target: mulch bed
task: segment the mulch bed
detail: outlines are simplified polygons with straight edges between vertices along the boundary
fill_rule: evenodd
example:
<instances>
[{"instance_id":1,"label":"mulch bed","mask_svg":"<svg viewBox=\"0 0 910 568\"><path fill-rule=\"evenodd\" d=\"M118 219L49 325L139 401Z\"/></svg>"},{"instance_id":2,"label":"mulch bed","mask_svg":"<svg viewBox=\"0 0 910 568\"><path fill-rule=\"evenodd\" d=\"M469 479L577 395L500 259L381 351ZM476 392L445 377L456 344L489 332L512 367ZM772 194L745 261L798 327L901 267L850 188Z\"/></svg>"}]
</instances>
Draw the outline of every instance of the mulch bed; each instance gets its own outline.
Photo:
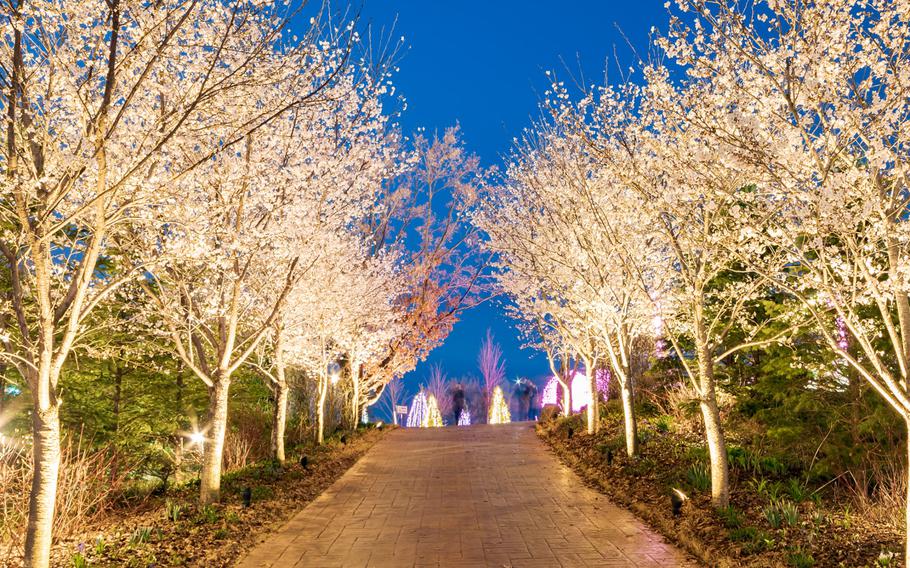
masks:
<instances>
[{"instance_id":1,"label":"mulch bed","mask_svg":"<svg viewBox=\"0 0 910 568\"><path fill-rule=\"evenodd\" d=\"M341 476L380 439L388 428L363 430L346 436L346 443L333 441L309 454L306 468L300 465L298 458L281 467L274 463L257 464L224 476L222 484L222 500L218 505L204 507L197 505L198 487L189 485L160 497L150 497L140 504L113 511L90 532L54 545L51 565L63 567L79 566L80 559L86 560L82 566L101 567L133 567L194 566L210 568L233 566L262 535L278 529ZM20 567L19 560L0 559L0 566ZM250 497L250 506L244 506L244 492Z\"/></svg>"},{"instance_id":2,"label":"mulch bed","mask_svg":"<svg viewBox=\"0 0 910 568\"><path fill-rule=\"evenodd\" d=\"M630 460L624 453L621 416L608 416L601 431L594 435L587 435L581 416L539 423L537 432L557 456L589 485L637 515L653 528L710 567L837 567L902 566L903 534L898 529L865 520L862 516L819 498L785 501L794 505L799 514L795 523L782 523L775 529L764 514L770 502L765 491L757 488L762 479L779 487L786 487L783 477L777 479L734 466L731 470L731 509L718 513L710 503L710 491L695 491L686 476L697 461L691 457L704 444L694 437L686 438L650 427L647 420L640 421L641 456ZM689 496L678 518L673 515L669 496L675 487ZM893 553L895 558L878 560L881 554Z\"/></svg>"}]
</instances>

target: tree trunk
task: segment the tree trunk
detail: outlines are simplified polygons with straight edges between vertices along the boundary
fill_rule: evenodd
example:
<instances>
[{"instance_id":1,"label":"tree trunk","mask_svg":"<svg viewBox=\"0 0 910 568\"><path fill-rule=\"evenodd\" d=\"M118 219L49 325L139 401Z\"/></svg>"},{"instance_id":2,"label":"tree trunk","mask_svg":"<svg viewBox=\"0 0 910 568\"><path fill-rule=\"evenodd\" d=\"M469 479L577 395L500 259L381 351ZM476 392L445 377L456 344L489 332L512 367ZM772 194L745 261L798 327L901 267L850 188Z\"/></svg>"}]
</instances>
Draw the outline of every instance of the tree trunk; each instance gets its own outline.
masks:
<instances>
[{"instance_id":1,"label":"tree trunk","mask_svg":"<svg viewBox=\"0 0 910 568\"><path fill-rule=\"evenodd\" d=\"M715 384L713 372L713 364L709 350L702 338L697 338L699 380L701 393L700 404L704 422L706 441L709 449L712 486L712 504L717 508L725 508L729 502L729 473L728 460L724 436L719 411L716 400Z\"/></svg>"},{"instance_id":2,"label":"tree trunk","mask_svg":"<svg viewBox=\"0 0 910 568\"><path fill-rule=\"evenodd\" d=\"M596 373L590 360L586 358L584 360L585 370L589 384L590 394L589 401L587 407L586 415L587 433L592 434L597 432L599 425L597 406L596 379Z\"/></svg>"},{"instance_id":3,"label":"tree trunk","mask_svg":"<svg viewBox=\"0 0 910 568\"><path fill-rule=\"evenodd\" d=\"M275 387L275 403L273 415L273 424L271 442L271 448L273 457L279 462L283 464L285 461L285 435L287 415L288 399L288 386L286 381L279 380Z\"/></svg>"},{"instance_id":4,"label":"tree trunk","mask_svg":"<svg viewBox=\"0 0 910 568\"><path fill-rule=\"evenodd\" d=\"M360 364L355 362L351 364L351 372L353 392L352 395L352 421L353 429L356 430L360 422L360 408L359 404L360 398Z\"/></svg>"},{"instance_id":5,"label":"tree trunk","mask_svg":"<svg viewBox=\"0 0 910 568\"><path fill-rule=\"evenodd\" d=\"M635 412L633 387L631 383L631 379L628 378L621 382L621 396L623 409L626 446L627 455L631 457L638 454L639 448L637 433L637 422Z\"/></svg>"},{"instance_id":6,"label":"tree trunk","mask_svg":"<svg viewBox=\"0 0 910 568\"><path fill-rule=\"evenodd\" d=\"M210 398L207 427L200 484L200 501L204 504L219 502L223 454L228 418L228 407L230 379L225 376L214 381L214 386L209 389Z\"/></svg>"},{"instance_id":7,"label":"tree trunk","mask_svg":"<svg viewBox=\"0 0 910 568\"><path fill-rule=\"evenodd\" d=\"M724 437L721 425L719 412L712 389L703 399L700 404L705 424L706 436L711 463L712 493L712 504L717 508L725 508L729 502L729 472L727 455Z\"/></svg>"},{"instance_id":8,"label":"tree trunk","mask_svg":"<svg viewBox=\"0 0 910 568\"><path fill-rule=\"evenodd\" d=\"M185 428L184 410L183 403L184 379L183 375L184 369L183 365L178 359L177 366L175 405L178 415L178 424L180 429ZM185 446L184 439L184 435L178 432L173 434L176 438L176 443L174 463L174 477L175 483L181 483L184 481L183 470L183 463Z\"/></svg>"},{"instance_id":9,"label":"tree trunk","mask_svg":"<svg viewBox=\"0 0 910 568\"><path fill-rule=\"evenodd\" d=\"M904 566L910 566L910 416L905 416L905 422L907 426L906 444L907 446L907 474L907 488L905 506L905 559Z\"/></svg>"},{"instance_id":10,"label":"tree trunk","mask_svg":"<svg viewBox=\"0 0 910 568\"><path fill-rule=\"evenodd\" d=\"M708 342L703 316L704 304L695 307L695 337L701 410L705 427L705 434L709 452L712 486L712 503L715 508L725 508L729 503L729 472L728 459L720 415L716 399L716 388L713 370L713 358Z\"/></svg>"},{"instance_id":11,"label":"tree trunk","mask_svg":"<svg viewBox=\"0 0 910 568\"><path fill-rule=\"evenodd\" d=\"M317 415L317 444L322 445L324 442L325 418L325 406L328 389L328 378L322 376L321 380L323 384L320 387L319 397L317 401L317 407L316 411Z\"/></svg>"},{"instance_id":12,"label":"tree trunk","mask_svg":"<svg viewBox=\"0 0 910 568\"><path fill-rule=\"evenodd\" d=\"M49 566L52 535L61 451L59 408L56 402L52 402L49 406L43 409L39 407L33 414L33 449L34 469L29 504L28 522L25 545L25 566L29 568L43 568Z\"/></svg>"},{"instance_id":13,"label":"tree trunk","mask_svg":"<svg viewBox=\"0 0 910 568\"><path fill-rule=\"evenodd\" d=\"M572 414L572 407L571 384L571 379L570 379L564 383L560 383L563 389L563 393L564 415L567 417Z\"/></svg>"}]
</instances>

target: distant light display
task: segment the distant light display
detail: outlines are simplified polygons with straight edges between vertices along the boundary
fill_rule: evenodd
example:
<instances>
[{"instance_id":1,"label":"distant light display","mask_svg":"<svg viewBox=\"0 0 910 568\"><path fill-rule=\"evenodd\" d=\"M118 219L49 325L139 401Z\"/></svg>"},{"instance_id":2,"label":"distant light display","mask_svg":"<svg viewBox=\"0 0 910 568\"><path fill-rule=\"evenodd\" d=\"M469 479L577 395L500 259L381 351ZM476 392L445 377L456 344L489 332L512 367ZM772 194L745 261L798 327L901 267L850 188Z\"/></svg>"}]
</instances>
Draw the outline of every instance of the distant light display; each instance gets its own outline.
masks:
<instances>
[{"instance_id":1,"label":"distant light display","mask_svg":"<svg viewBox=\"0 0 910 568\"><path fill-rule=\"evenodd\" d=\"M427 400L427 419L426 424L423 424L424 427L440 427L444 426L443 420L440 411L436 397L432 394L430 394Z\"/></svg>"},{"instance_id":2,"label":"distant light display","mask_svg":"<svg viewBox=\"0 0 910 568\"><path fill-rule=\"evenodd\" d=\"M426 427L428 416L428 404L426 396L422 390L414 396L407 418L407 427Z\"/></svg>"},{"instance_id":3,"label":"distant light display","mask_svg":"<svg viewBox=\"0 0 910 568\"><path fill-rule=\"evenodd\" d=\"M560 399L560 384L555 376L552 375L544 387L541 394L541 402L542 406L555 405L562 409L562 403Z\"/></svg>"},{"instance_id":4,"label":"distant light display","mask_svg":"<svg viewBox=\"0 0 910 568\"><path fill-rule=\"evenodd\" d=\"M571 382L572 412L578 412L589 404L591 400L589 382L587 377L584 373L576 372ZM542 405L555 405L562 409L562 390L558 380L552 375L544 387L542 394ZM600 368L597 372L597 390L604 398L608 397L610 377L610 371Z\"/></svg>"},{"instance_id":5,"label":"distant light display","mask_svg":"<svg viewBox=\"0 0 910 568\"><path fill-rule=\"evenodd\" d=\"M494 389L490 406L488 422L490 424L503 424L511 422L511 418L509 409L504 397L502 390L498 385Z\"/></svg>"},{"instance_id":6,"label":"distant light display","mask_svg":"<svg viewBox=\"0 0 910 568\"><path fill-rule=\"evenodd\" d=\"M457 423L458 426L467 426L471 425L471 416L469 408L465 408L460 411Z\"/></svg>"}]
</instances>

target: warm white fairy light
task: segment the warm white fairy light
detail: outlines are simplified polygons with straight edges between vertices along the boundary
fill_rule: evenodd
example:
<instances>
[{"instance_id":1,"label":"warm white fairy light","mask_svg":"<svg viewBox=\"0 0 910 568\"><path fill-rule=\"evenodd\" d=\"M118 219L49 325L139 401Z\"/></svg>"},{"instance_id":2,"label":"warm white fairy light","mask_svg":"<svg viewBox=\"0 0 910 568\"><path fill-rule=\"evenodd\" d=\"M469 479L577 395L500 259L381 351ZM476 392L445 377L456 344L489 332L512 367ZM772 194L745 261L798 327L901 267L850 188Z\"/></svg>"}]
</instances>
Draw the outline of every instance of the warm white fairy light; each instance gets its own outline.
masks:
<instances>
[{"instance_id":1,"label":"warm white fairy light","mask_svg":"<svg viewBox=\"0 0 910 568\"><path fill-rule=\"evenodd\" d=\"M508 406L504 398L502 390L498 385L494 389L492 399L490 406L488 424L503 424L511 422L511 418Z\"/></svg>"},{"instance_id":2,"label":"warm white fairy light","mask_svg":"<svg viewBox=\"0 0 910 568\"><path fill-rule=\"evenodd\" d=\"M434 395L430 394L427 400L427 418L425 426L428 427L440 427L444 426L443 421L436 397Z\"/></svg>"}]
</instances>

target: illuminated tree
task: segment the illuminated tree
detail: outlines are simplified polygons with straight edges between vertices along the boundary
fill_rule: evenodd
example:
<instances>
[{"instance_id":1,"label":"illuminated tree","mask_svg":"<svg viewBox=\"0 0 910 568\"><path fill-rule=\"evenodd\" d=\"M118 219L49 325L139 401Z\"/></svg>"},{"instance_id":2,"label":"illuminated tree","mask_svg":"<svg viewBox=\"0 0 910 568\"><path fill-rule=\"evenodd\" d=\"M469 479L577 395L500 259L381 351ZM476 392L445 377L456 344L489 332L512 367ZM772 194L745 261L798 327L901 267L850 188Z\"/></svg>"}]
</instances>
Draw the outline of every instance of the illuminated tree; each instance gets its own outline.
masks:
<instances>
[{"instance_id":1,"label":"illuminated tree","mask_svg":"<svg viewBox=\"0 0 910 568\"><path fill-rule=\"evenodd\" d=\"M742 183L732 195L740 205L735 239L724 241L735 258L799 300L829 349L840 357L910 424L910 290L907 277L910 255L907 238L908 146L907 142L910 52L906 49L910 17L904 2L874 0L818 3L769 2L747 12L735 2L686 2L681 5L698 13L698 27L678 21L663 45L674 59L687 62L689 89L702 100L687 111L687 126L701 136L714 161L742 172ZM768 250L784 251L787 271L763 258ZM851 349L847 349L839 326L849 331ZM910 528L910 494L906 504L906 523ZM904 559L910 563L910 533ZM722 204L715 191L709 194Z\"/></svg>"},{"instance_id":2,"label":"illuminated tree","mask_svg":"<svg viewBox=\"0 0 910 568\"><path fill-rule=\"evenodd\" d=\"M502 424L509 423L511 419L510 413L507 402L505 401L502 389L499 385L493 388L492 396L489 409L488 420L488 424Z\"/></svg>"},{"instance_id":3,"label":"illuminated tree","mask_svg":"<svg viewBox=\"0 0 910 568\"><path fill-rule=\"evenodd\" d=\"M459 426L467 426L471 425L471 416L469 408L465 407L461 411L458 417L457 424Z\"/></svg>"},{"instance_id":4,"label":"illuminated tree","mask_svg":"<svg viewBox=\"0 0 910 568\"><path fill-rule=\"evenodd\" d=\"M415 427L426 427L428 423L429 417L428 403L427 398L424 392L420 390L414 397L409 411L406 425L410 428Z\"/></svg>"},{"instance_id":5,"label":"illuminated tree","mask_svg":"<svg viewBox=\"0 0 910 568\"><path fill-rule=\"evenodd\" d=\"M477 245L479 230L469 221L477 204L477 193L488 175L480 166L478 157L466 152L458 128L447 128L442 135L429 138L422 134L415 135L409 158L397 177L382 185L382 193L377 196L378 206L365 222L366 239L378 251L389 247L401 255L400 270L401 288L395 304L400 315L398 334L386 344L384 353L365 368L364 390L375 392L367 404L376 403L389 380L409 372L446 338L463 311L480 302L488 260Z\"/></svg>"},{"instance_id":6,"label":"illuminated tree","mask_svg":"<svg viewBox=\"0 0 910 568\"><path fill-rule=\"evenodd\" d=\"M317 67L306 55L318 30L296 41L285 41L281 33L290 12L269 2L226 5L219 1L184 2L167 0L140 7L121 1L76 0L68 2L38 0L10 2L0 14L2 93L0 99L4 120L2 215L3 235L0 244L6 280L13 290L2 312L15 314L15 318L0 320L4 359L18 368L33 397L34 472L25 545L25 564L35 567L48 565L60 456L59 375L74 348L91 336L92 312L118 288L146 273L147 264L128 253L133 240L156 228L149 222L157 206L164 205L185 176L222 153L239 151L247 138L276 115L300 102L296 81ZM260 98L261 90L293 76L281 96ZM221 125L216 143L195 137L216 119ZM288 65L275 64L278 53Z\"/></svg>"},{"instance_id":7,"label":"illuminated tree","mask_svg":"<svg viewBox=\"0 0 910 568\"><path fill-rule=\"evenodd\" d=\"M478 366L482 376L483 384L484 400L488 415L491 413L494 390L505 380L505 363L502 357L502 350L498 343L495 342L491 330L488 329L484 340L482 340L480 349L477 359Z\"/></svg>"},{"instance_id":8,"label":"illuminated tree","mask_svg":"<svg viewBox=\"0 0 910 568\"><path fill-rule=\"evenodd\" d=\"M448 394L449 388L446 375L440 364L433 364L430 369L430 374L427 382L424 388L430 398L434 398L437 401L438 409L443 418L451 416L453 403L452 399Z\"/></svg>"},{"instance_id":9,"label":"illuminated tree","mask_svg":"<svg viewBox=\"0 0 910 568\"><path fill-rule=\"evenodd\" d=\"M425 427L440 427L444 426L441 412L435 395L430 394L427 400L427 407Z\"/></svg>"}]
</instances>

